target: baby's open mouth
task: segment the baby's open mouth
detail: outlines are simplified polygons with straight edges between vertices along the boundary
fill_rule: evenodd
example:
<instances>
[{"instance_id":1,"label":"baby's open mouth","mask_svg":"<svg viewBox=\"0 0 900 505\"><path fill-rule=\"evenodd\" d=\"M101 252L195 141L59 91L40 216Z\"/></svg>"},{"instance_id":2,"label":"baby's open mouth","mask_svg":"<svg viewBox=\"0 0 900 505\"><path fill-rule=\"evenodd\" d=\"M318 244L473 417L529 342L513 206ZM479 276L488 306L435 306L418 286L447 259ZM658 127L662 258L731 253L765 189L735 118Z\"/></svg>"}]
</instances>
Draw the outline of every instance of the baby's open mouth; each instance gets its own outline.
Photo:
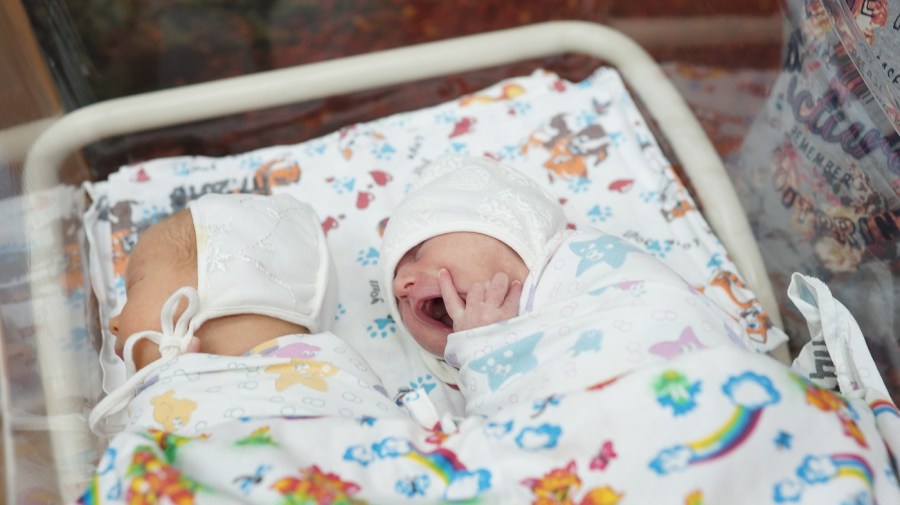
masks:
<instances>
[{"instance_id":1,"label":"baby's open mouth","mask_svg":"<svg viewBox=\"0 0 900 505\"><path fill-rule=\"evenodd\" d=\"M426 300L420 305L419 316L425 322L443 330L452 331L453 321L447 312L444 301L441 297Z\"/></svg>"}]
</instances>

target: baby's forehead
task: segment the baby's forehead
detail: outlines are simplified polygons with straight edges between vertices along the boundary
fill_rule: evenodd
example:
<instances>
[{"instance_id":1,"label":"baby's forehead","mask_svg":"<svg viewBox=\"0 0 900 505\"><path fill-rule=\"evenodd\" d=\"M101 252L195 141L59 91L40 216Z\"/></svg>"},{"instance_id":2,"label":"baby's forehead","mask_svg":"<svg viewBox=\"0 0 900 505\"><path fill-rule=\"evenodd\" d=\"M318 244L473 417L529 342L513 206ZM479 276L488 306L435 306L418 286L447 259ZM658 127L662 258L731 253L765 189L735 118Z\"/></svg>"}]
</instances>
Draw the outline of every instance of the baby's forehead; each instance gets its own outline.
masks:
<instances>
[{"instance_id":1,"label":"baby's forehead","mask_svg":"<svg viewBox=\"0 0 900 505\"><path fill-rule=\"evenodd\" d=\"M150 226L140 234L134 248L129 256L126 275L136 266L141 266L147 263L177 261L196 247L194 228L189 211L185 210L166 217Z\"/></svg>"},{"instance_id":2,"label":"baby's forehead","mask_svg":"<svg viewBox=\"0 0 900 505\"><path fill-rule=\"evenodd\" d=\"M158 243L163 241L162 235L160 227L161 223L157 223L140 233L132 251L129 255L126 268L126 277L132 274L136 269L155 258L159 259L159 254L151 254L158 248Z\"/></svg>"},{"instance_id":3,"label":"baby's forehead","mask_svg":"<svg viewBox=\"0 0 900 505\"><path fill-rule=\"evenodd\" d=\"M397 270L401 265L407 262L421 249L427 246L429 250L437 248L443 251L451 251L462 249L477 249L487 253L495 251L498 246L509 248L508 244L497 238L480 232L463 231L453 231L436 235L428 238L412 246L402 255L395 268L394 275L396 277Z\"/></svg>"}]
</instances>

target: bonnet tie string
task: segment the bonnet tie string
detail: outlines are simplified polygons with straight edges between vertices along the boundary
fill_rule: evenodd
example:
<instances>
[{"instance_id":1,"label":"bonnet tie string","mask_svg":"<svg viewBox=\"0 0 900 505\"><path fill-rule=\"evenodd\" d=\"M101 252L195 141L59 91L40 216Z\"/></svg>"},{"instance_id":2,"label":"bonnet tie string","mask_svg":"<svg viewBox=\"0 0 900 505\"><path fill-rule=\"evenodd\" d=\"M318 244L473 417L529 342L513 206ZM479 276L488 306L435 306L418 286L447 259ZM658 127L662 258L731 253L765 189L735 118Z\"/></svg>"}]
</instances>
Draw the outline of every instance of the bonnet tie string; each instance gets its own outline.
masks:
<instances>
[{"instance_id":1,"label":"bonnet tie string","mask_svg":"<svg viewBox=\"0 0 900 505\"><path fill-rule=\"evenodd\" d=\"M124 345L123 354L126 367L126 381L101 400L91 412L89 418L89 425L92 431L99 435L106 435L119 431L120 427L100 426L100 422L106 418L121 412L135 395L138 388L150 374L179 356L190 350L194 339L192 321L199 309L199 293L194 287L182 287L170 296L164 304L160 313L162 332L151 330L136 333L128 337ZM136 370L133 354L133 347L143 339L148 339L159 346L161 358L152 362L140 370ZM187 301L187 306L175 322L175 313L183 299Z\"/></svg>"}]
</instances>

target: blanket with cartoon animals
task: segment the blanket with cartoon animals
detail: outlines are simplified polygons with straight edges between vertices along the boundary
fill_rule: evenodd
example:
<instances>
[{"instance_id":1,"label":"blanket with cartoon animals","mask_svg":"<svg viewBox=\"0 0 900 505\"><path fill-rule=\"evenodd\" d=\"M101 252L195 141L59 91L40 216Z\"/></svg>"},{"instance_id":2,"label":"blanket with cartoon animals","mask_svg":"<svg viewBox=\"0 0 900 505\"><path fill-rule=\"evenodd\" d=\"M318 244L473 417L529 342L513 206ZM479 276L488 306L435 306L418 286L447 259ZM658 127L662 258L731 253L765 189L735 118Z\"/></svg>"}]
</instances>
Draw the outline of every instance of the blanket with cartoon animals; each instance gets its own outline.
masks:
<instances>
[{"instance_id":1,"label":"blanket with cartoon animals","mask_svg":"<svg viewBox=\"0 0 900 505\"><path fill-rule=\"evenodd\" d=\"M880 433L900 430L900 414L885 397L848 398L816 386L769 357L723 345L680 355L668 361L645 364L593 386L512 405L489 416L446 417L429 429L401 415L233 417L186 435L151 428L122 432L112 440L79 503L179 503L354 504L375 503L594 504L643 503L670 504L731 503L886 504L900 502L900 488L891 454Z\"/></svg>"},{"instance_id":2,"label":"blanket with cartoon animals","mask_svg":"<svg viewBox=\"0 0 900 505\"><path fill-rule=\"evenodd\" d=\"M178 435L199 436L228 420L255 417L334 416L350 417L402 415L365 359L344 341L330 332L314 334L287 335L266 342L237 357L195 353L184 354L162 366L139 385L135 397L128 403L127 430L154 429Z\"/></svg>"},{"instance_id":3,"label":"blanket with cartoon animals","mask_svg":"<svg viewBox=\"0 0 900 505\"><path fill-rule=\"evenodd\" d=\"M518 317L490 325L450 334L444 356L447 362L459 370L457 384L466 401L465 414L490 415L518 402L528 402L604 382L636 368L669 360L680 354L707 348L726 346L754 352L765 352L735 318L654 256L621 238L592 227L583 227L576 230L564 230L553 237L542 251L542 263L532 269L524 283Z\"/></svg>"},{"instance_id":4,"label":"blanket with cartoon animals","mask_svg":"<svg viewBox=\"0 0 900 505\"><path fill-rule=\"evenodd\" d=\"M364 359L332 333L287 336L259 345L242 357L184 354L147 381L131 404L129 429L113 438L81 503L441 503L577 504L656 503L897 503L900 487L889 447L897 441L881 434L900 430L900 415L889 401L871 390L866 397L847 398L812 383L780 363L750 349L753 343L742 325L654 257L619 238L592 228L559 232L545 248L543 264L532 270L523 288L522 315L508 321L450 335L445 358L459 368L458 386L466 401L466 417L434 417L434 425L400 407L428 400L414 391L394 405Z\"/></svg>"}]
</instances>

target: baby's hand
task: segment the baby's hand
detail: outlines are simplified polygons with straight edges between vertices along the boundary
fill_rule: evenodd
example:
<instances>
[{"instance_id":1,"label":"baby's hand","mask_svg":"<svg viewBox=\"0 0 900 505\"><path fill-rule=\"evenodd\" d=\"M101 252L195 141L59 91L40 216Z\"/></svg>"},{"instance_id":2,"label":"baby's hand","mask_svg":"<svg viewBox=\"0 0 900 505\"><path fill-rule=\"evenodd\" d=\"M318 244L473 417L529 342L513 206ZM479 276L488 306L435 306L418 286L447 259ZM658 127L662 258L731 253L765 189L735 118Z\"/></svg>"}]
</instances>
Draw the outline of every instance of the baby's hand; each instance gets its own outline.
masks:
<instances>
[{"instance_id":1,"label":"baby's hand","mask_svg":"<svg viewBox=\"0 0 900 505\"><path fill-rule=\"evenodd\" d=\"M441 268L438 275L439 284L446 311L453 321L453 331L457 332L491 324L515 317L518 313L518 305L522 290L522 282L517 280L510 283L507 274L500 272L496 273L491 281L473 284L468 292L465 301L460 297L456 290L449 271Z\"/></svg>"}]
</instances>

